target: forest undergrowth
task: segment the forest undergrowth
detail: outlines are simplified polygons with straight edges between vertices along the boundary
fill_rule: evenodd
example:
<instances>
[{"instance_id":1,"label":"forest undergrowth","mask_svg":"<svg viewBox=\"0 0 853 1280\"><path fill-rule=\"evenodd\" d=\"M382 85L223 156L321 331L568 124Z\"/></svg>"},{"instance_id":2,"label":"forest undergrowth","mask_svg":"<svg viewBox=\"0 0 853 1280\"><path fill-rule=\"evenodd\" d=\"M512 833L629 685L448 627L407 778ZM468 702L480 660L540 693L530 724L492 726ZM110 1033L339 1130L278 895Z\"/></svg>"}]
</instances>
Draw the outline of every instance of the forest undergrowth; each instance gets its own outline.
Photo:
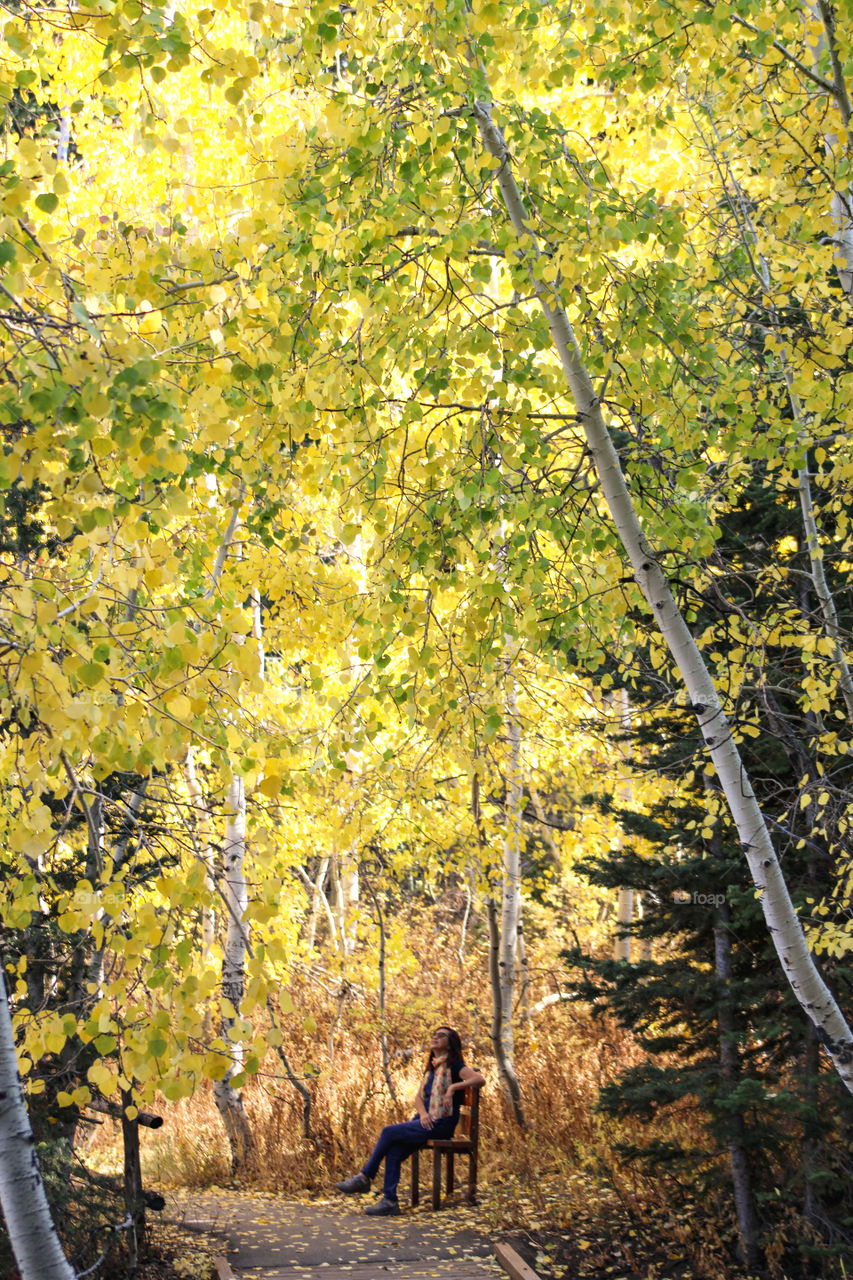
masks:
<instances>
[{"instance_id":1,"label":"forest undergrowth","mask_svg":"<svg viewBox=\"0 0 853 1280\"><path fill-rule=\"evenodd\" d=\"M295 1011L281 1016L286 1059L311 1093L310 1138L303 1135L303 1101L272 1050L243 1093L255 1145L241 1170L231 1171L229 1148L209 1084L189 1099L165 1105L163 1129L144 1135L143 1168L147 1184L173 1189L234 1188L305 1200L335 1196L334 1183L361 1167L382 1124L409 1117L426 1054L427 1034L436 1023L449 1022L461 1030L466 1061L487 1075L481 1101L479 1200L465 1215L466 1224L513 1241L542 1277L737 1277L745 1274L736 1263L736 1227L725 1190L726 1169L717 1169L700 1189L674 1178L653 1177L618 1155L617 1144L643 1145L677 1138L695 1148L702 1145L702 1117L686 1105L651 1125L605 1117L596 1110L599 1089L645 1056L628 1033L576 1003L552 948L554 935L533 941L527 1011L520 1001L514 1047L528 1127L520 1129L497 1075L491 1045L485 939L475 931L461 960L457 940L430 925L429 913L411 917L406 931L410 955L388 983L385 1024L393 1098L383 1069L375 974L364 967L369 952L356 952L337 968L309 963L295 967L287 992ZM121 1156L108 1123L93 1136L86 1159L102 1168L115 1167ZM400 1192L405 1205L409 1185L406 1167Z\"/></svg>"}]
</instances>

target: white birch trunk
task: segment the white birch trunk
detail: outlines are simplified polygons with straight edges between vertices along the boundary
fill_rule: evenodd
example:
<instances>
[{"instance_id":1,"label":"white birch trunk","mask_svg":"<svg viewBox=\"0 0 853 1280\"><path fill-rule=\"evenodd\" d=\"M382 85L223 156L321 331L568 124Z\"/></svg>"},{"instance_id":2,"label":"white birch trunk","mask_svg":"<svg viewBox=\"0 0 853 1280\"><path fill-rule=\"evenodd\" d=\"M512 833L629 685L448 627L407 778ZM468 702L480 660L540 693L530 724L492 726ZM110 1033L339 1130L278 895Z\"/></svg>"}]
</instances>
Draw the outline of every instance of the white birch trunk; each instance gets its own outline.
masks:
<instances>
[{"instance_id":1,"label":"white birch trunk","mask_svg":"<svg viewBox=\"0 0 853 1280\"><path fill-rule=\"evenodd\" d=\"M516 982L516 959L521 906L521 855L520 851L522 818L521 734L518 716L516 689L512 674L507 671L506 712L506 733L509 745L509 752L505 812L505 829L502 858L502 885L500 927L500 945L498 961L500 980L501 1034L505 1057L510 1063L514 1062L514 1042L513 1011Z\"/></svg>"},{"instance_id":2,"label":"white birch trunk","mask_svg":"<svg viewBox=\"0 0 853 1280\"><path fill-rule=\"evenodd\" d=\"M64 1255L48 1204L35 1150L34 1138L27 1111L17 1064L11 1014L3 977L0 971L0 1203L14 1257L22 1280L75 1280L75 1273Z\"/></svg>"},{"instance_id":3,"label":"white birch trunk","mask_svg":"<svg viewBox=\"0 0 853 1280\"><path fill-rule=\"evenodd\" d=\"M503 1019L499 957L500 951L500 930L497 907L491 893L486 901L486 909L489 937L489 956L488 967L492 1004L492 1014L490 1034L495 1059L518 1125L524 1131L527 1127L520 1087L512 1059L506 1056L501 1024ZM483 829L479 801L479 774L475 771L472 776L471 805L472 815L482 866L485 862L486 844Z\"/></svg>"},{"instance_id":4,"label":"white birch trunk","mask_svg":"<svg viewBox=\"0 0 853 1280\"><path fill-rule=\"evenodd\" d=\"M558 298L531 272L532 285L546 316L607 505L638 582L682 677L734 821L781 965L801 1006L816 1028L824 1047L848 1089L853 1093L853 1036L839 1007L817 970L792 903L764 818L756 799L711 676L674 597L660 563L644 535L569 319ZM485 150L499 162L497 180L513 226L538 253L538 244L512 171L511 158L503 136L492 120L490 105L479 101L472 106Z\"/></svg>"},{"instance_id":5,"label":"white birch trunk","mask_svg":"<svg viewBox=\"0 0 853 1280\"><path fill-rule=\"evenodd\" d=\"M248 900L244 868L246 848L246 807L243 779L232 775L228 788L221 890L226 919L221 990L222 997L230 1003L233 1013L224 1012L221 1024L223 1038L229 1046L229 1061L223 1078L214 1082L214 1099L223 1121L231 1152L232 1167L235 1171L245 1162L253 1145L251 1132L240 1095L230 1082L242 1068L244 1054L238 1027L243 992L248 939L244 918ZM242 492L234 504L216 557L206 598L211 599L218 590L228 554L240 520ZM252 594L252 632L260 631L260 597Z\"/></svg>"},{"instance_id":6,"label":"white birch trunk","mask_svg":"<svg viewBox=\"0 0 853 1280\"><path fill-rule=\"evenodd\" d=\"M629 887L622 887L618 889L617 900L616 923L617 932L614 940L613 955L614 960L630 962L631 958L631 938L630 931L634 916L634 890Z\"/></svg>"},{"instance_id":7,"label":"white birch trunk","mask_svg":"<svg viewBox=\"0 0 853 1280\"><path fill-rule=\"evenodd\" d=\"M326 916L330 938L333 945L337 950L337 943L335 923L324 889L325 882L331 859L327 856L322 858L314 881L312 885L312 895L311 912L307 937L309 951L314 949L317 923L320 907L322 906Z\"/></svg>"},{"instance_id":8,"label":"white birch trunk","mask_svg":"<svg viewBox=\"0 0 853 1280\"><path fill-rule=\"evenodd\" d=\"M223 861L222 894L227 914L221 992L232 1007L234 1013L224 1012L222 1019L222 1034L229 1047L229 1063L223 1079L214 1082L214 1098L224 1124L230 1145L233 1169L237 1169L245 1162L252 1145L252 1137L240 1094L231 1084L232 1078L242 1069L244 1053L238 1026L244 985L246 942L244 919L248 898L244 869L246 838L246 812L243 779L232 776L228 791Z\"/></svg>"},{"instance_id":9,"label":"white birch trunk","mask_svg":"<svg viewBox=\"0 0 853 1280\"><path fill-rule=\"evenodd\" d=\"M519 1003L522 1017L527 1024L531 1022L530 988L529 970L522 915L520 911L517 928L517 950L519 993Z\"/></svg>"},{"instance_id":10,"label":"white birch trunk","mask_svg":"<svg viewBox=\"0 0 853 1280\"><path fill-rule=\"evenodd\" d=\"M359 875L356 845L353 845L348 855L341 857L336 852L332 854L330 864L334 908L330 924L333 940L337 949L344 955L349 955L354 951L357 939L358 910L360 897L359 892Z\"/></svg>"},{"instance_id":11,"label":"white birch trunk","mask_svg":"<svg viewBox=\"0 0 853 1280\"><path fill-rule=\"evenodd\" d=\"M523 1131L527 1127L520 1086L515 1070L513 1059L506 1054L502 1025L503 1013L499 959L500 945L500 932L497 908L491 896L487 901L487 917L489 929L489 972L492 997L492 1018L490 1034L493 1049L500 1074L506 1089L516 1122Z\"/></svg>"}]
</instances>

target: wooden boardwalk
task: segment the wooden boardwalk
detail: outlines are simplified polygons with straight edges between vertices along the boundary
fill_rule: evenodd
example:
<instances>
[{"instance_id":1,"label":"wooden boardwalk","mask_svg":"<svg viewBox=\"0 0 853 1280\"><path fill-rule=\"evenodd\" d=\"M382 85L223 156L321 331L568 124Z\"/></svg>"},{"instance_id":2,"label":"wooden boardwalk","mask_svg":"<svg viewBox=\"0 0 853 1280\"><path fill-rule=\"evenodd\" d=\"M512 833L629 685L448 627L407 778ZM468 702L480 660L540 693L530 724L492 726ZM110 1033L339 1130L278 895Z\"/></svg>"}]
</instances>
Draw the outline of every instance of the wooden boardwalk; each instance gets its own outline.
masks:
<instances>
[{"instance_id":1,"label":"wooden boardwalk","mask_svg":"<svg viewBox=\"0 0 853 1280\"><path fill-rule=\"evenodd\" d=\"M273 1270L261 1269L235 1273L226 1260L217 1258L219 1280L265 1280L497 1280L498 1275L506 1278L506 1274L496 1267L486 1270L482 1264L469 1261L442 1259L420 1264L404 1263L378 1263L337 1266L323 1265L315 1268L291 1267Z\"/></svg>"},{"instance_id":2,"label":"wooden boardwalk","mask_svg":"<svg viewBox=\"0 0 853 1280\"><path fill-rule=\"evenodd\" d=\"M314 1268L294 1267L263 1270L253 1269L251 1273L255 1280L296 1280L301 1277L305 1280L495 1280L496 1273L510 1280L539 1280L538 1276L508 1244L496 1244L496 1259L500 1267L485 1261L442 1259L419 1263L381 1263L329 1266L325 1264ZM240 1280L225 1258L216 1258L218 1280Z\"/></svg>"},{"instance_id":3,"label":"wooden boardwalk","mask_svg":"<svg viewBox=\"0 0 853 1280\"><path fill-rule=\"evenodd\" d=\"M460 1203L435 1212L425 1206L386 1219L364 1215L364 1201L342 1198L299 1202L269 1194L218 1189L174 1195L168 1209L171 1220L222 1240L217 1252L220 1280L508 1280L530 1280L530 1275L513 1276L510 1269L495 1260L496 1249L475 1208Z\"/></svg>"}]
</instances>

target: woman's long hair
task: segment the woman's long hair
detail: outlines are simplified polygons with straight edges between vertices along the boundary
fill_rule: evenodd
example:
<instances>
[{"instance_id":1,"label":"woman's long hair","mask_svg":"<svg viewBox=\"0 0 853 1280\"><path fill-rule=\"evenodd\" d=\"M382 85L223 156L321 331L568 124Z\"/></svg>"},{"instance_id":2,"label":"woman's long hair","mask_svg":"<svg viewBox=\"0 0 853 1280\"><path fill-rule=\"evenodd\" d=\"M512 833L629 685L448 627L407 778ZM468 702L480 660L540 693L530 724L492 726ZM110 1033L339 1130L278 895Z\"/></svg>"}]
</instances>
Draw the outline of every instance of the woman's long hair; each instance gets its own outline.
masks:
<instances>
[{"instance_id":1,"label":"woman's long hair","mask_svg":"<svg viewBox=\"0 0 853 1280\"><path fill-rule=\"evenodd\" d=\"M447 1032L448 1038L447 1066L449 1067L454 1063L462 1061L462 1045L459 1032L443 1024L436 1029ZM433 1052L431 1047L427 1059L425 1069L427 1073L433 1069Z\"/></svg>"}]
</instances>

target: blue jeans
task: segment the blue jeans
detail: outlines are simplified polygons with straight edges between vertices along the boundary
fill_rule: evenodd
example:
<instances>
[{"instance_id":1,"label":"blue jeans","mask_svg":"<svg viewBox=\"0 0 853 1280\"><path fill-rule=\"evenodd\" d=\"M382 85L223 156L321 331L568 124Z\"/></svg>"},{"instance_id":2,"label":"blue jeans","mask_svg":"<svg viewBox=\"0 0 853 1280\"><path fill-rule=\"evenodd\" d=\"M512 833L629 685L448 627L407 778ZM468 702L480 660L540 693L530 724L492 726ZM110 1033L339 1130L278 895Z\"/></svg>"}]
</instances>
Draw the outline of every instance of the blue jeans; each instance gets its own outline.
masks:
<instances>
[{"instance_id":1,"label":"blue jeans","mask_svg":"<svg viewBox=\"0 0 853 1280\"><path fill-rule=\"evenodd\" d=\"M372 1153L362 1170L363 1174L371 1179L376 1175L383 1157L385 1161L383 1194L386 1199L396 1202L398 1185L403 1161L432 1138L447 1139L451 1137L456 1123L454 1117L437 1118L431 1129L424 1128L417 1117L410 1121L384 1127Z\"/></svg>"}]
</instances>

